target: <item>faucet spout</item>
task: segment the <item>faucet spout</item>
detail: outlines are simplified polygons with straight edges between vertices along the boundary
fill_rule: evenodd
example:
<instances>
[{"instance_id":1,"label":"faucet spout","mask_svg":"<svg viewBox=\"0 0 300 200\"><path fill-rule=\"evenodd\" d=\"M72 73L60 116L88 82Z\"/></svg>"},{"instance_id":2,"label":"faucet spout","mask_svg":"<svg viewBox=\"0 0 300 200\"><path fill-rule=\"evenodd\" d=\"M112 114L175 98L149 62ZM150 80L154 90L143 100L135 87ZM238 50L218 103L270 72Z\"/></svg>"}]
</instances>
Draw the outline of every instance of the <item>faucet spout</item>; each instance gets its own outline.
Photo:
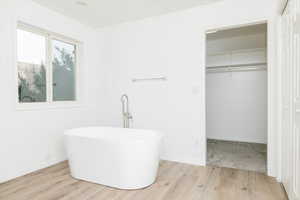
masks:
<instances>
[{"instance_id":1,"label":"faucet spout","mask_svg":"<svg viewBox=\"0 0 300 200\"><path fill-rule=\"evenodd\" d=\"M130 120L134 118L133 117L129 111L129 99L127 95L125 94L124 93L121 97L122 107L123 123L123 127L126 128L130 128Z\"/></svg>"}]
</instances>

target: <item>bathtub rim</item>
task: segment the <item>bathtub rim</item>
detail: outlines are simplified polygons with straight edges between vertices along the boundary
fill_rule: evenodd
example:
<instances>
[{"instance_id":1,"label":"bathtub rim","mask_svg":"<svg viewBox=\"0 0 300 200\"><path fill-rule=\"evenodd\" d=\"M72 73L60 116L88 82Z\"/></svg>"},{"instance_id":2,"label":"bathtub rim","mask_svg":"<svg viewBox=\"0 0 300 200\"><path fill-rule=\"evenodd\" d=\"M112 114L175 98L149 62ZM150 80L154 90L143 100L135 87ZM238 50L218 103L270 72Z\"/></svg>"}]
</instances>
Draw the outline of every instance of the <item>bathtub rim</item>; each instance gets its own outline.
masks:
<instances>
[{"instance_id":1,"label":"bathtub rim","mask_svg":"<svg viewBox=\"0 0 300 200\"><path fill-rule=\"evenodd\" d=\"M106 126L86 126L88 127L83 127L68 129L65 130L63 134L66 137L76 137L94 139L120 139L137 140L142 141L146 140L146 141L150 139L151 140L156 139L154 140L159 140L163 139L165 134L160 131L156 130L145 129L125 128ZM113 131L110 133L96 134L95 132L97 129L101 130ZM92 131L92 133L83 133L88 130ZM118 130L118 132L113 132L114 130ZM151 134L152 135L147 135L147 134Z\"/></svg>"}]
</instances>

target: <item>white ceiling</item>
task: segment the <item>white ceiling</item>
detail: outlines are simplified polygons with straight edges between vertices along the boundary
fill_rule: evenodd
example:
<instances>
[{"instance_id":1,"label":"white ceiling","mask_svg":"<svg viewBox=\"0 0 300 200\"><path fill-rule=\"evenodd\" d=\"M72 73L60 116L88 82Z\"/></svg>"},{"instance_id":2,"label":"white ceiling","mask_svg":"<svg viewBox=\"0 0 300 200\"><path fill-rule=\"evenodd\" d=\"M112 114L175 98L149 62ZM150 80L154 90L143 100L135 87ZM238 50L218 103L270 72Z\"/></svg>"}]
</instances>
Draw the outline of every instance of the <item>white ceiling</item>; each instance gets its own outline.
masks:
<instances>
[{"instance_id":1,"label":"white ceiling","mask_svg":"<svg viewBox=\"0 0 300 200\"><path fill-rule=\"evenodd\" d=\"M49 8L62 14L75 19L79 21L84 24L92 26L97 28L101 27L144 18L154 16L160 15L174 11L186 9L194 7L201 5L215 2L221 0L32 0L35 2Z\"/></svg>"}]
</instances>

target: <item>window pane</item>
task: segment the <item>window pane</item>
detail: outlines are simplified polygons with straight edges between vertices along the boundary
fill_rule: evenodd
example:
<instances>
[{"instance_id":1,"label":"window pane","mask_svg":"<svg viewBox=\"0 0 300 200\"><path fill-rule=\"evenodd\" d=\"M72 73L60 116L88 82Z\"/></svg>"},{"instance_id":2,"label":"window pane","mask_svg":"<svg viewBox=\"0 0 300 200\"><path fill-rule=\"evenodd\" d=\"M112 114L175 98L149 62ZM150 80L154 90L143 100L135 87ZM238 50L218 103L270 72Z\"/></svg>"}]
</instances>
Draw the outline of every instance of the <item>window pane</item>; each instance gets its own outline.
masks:
<instances>
[{"instance_id":1,"label":"window pane","mask_svg":"<svg viewBox=\"0 0 300 200\"><path fill-rule=\"evenodd\" d=\"M76 51L76 46L71 44L60 41L54 40L52 41L53 47L53 63L52 61L53 67L53 100L56 101L71 101L75 100L75 73Z\"/></svg>"},{"instance_id":2,"label":"window pane","mask_svg":"<svg viewBox=\"0 0 300 200\"><path fill-rule=\"evenodd\" d=\"M18 29L17 32L17 43L18 65L18 94L19 102L46 102L46 71L45 67L46 49L46 38L43 36L22 30Z\"/></svg>"}]
</instances>

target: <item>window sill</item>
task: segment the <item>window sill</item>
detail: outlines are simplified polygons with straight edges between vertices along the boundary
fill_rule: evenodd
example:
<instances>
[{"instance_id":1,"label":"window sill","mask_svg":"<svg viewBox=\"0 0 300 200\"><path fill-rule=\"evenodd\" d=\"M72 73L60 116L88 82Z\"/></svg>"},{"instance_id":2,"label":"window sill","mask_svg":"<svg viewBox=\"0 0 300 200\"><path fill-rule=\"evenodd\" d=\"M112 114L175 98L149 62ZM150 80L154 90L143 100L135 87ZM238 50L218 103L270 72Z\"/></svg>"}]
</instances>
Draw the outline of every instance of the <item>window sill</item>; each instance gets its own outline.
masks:
<instances>
[{"instance_id":1,"label":"window sill","mask_svg":"<svg viewBox=\"0 0 300 200\"><path fill-rule=\"evenodd\" d=\"M54 102L48 103L50 102L34 103L17 103L16 106L16 110L19 111L25 111L42 110L55 110L66 109L81 108L83 107L81 103L77 102L70 102L67 101L63 102Z\"/></svg>"}]
</instances>

